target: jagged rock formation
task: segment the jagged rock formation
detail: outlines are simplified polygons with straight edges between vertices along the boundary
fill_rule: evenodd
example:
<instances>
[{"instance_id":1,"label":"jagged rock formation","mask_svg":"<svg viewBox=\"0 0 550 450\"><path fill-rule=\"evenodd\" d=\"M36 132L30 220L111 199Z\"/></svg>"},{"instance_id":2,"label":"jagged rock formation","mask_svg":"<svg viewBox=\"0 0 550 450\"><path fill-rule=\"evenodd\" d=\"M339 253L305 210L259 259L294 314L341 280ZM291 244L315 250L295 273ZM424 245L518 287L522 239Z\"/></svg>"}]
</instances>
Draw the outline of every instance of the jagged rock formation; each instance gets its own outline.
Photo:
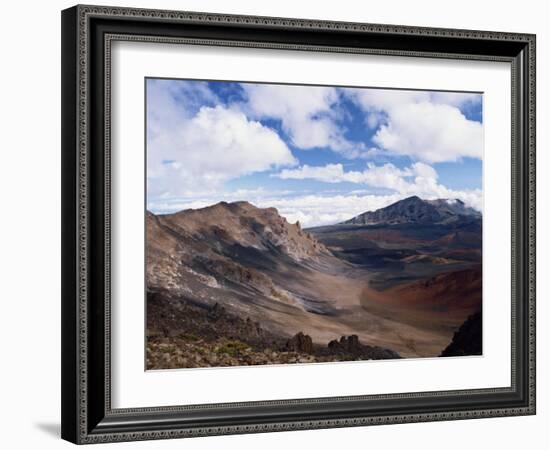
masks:
<instances>
[{"instance_id":1,"label":"jagged rock formation","mask_svg":"<svg viewBox=\"0 0 550 450\"><path fill-rule=\"evenodd\" d=\"M328 348L332 351L336 353L340 352L345 353L357 353L361 352L362 348L361 344L359 343L359 339L357 335L352 335L348 337L344 336L343 335L339 341L335 340L329 341Z\"/></svg>"},{"instance_id":2,"label":"jagged rock formation","mask_svg":"<svg viewBox=\"0 0 550 450\"><path fill-rule=\"evenodd\" d=\"M314 351L312 339L309 335L305 335L301 332L299 332L289 340L287 342L285 346L285 350L311 354Z\"/></svg>"}]
</instances>

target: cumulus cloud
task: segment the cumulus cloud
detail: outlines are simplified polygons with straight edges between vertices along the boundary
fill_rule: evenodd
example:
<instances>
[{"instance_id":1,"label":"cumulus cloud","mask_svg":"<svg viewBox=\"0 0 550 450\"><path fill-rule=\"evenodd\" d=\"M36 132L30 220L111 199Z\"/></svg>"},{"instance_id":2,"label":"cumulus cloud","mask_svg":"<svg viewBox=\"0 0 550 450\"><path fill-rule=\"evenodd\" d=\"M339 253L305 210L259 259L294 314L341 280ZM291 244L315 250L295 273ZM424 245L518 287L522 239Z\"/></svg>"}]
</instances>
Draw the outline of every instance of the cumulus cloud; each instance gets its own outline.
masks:
<instances>
[{"instance_id":1,"label":"cumulus cloud","mask_svg":"<svg viewBox=\"0 0 550 450\"><path fill-rule=\"evenodd\" d=\"M340 95L337 89L331 87L282 85L250 84L241 84L247 95L247 102L243 105L244 109L254 117L261 119L273 119L280 120L284 131L289 137L293 145L304 150L315 148L329 148L348 158L355 158L360 156L364 148L364 143L351 142L344 137L344 130L338 122L341 118L338 107Z\"/></svg>"},{"instance_id":2,"label":"cumulus cloud","mask_svg":"<svg viewBox=\"0 0 550 450\"><path fill-rule=\"evenodd\" d=\"M482 158L483 129L481 123L469 120L462 114L458 108L447 105L439 105L426 102L408 104L395 109L390 112L387 124L380 126L373 139L376 144L394 153L409 156L415 159L432 162L456 161L463 157Z\"/></svg>"},{"instance_id":3,"label":"cumulus cloud","mask_svg":"<svg viewBox=\"0 0 550 450\"><path fill-rule=\"evenodd\" d=\"M324 166L314 166L304 165L296 169L285 169L276 174L272 174L272 177L275 177L283 179L313 179L330 183L338 183L344 181L349 181L357 176L361 177L361 172L345 172L342 164L338 163L336 164L328 164ZM355 180L351 182L361 182Z\"/></svg>"},{"instance_id":4,"label":"cumulus cloud","mask_svg":"<svg viewBox=\"0 0 550 450\"><path fill-rule=\"evenodd\" d=\"M236 193L226 193L222 196L203 197L198 199L181 199L168 202L158 201L148 206L155 213L168 213L191 208L202 208L216 203L221 200L230 201L236 201L245 198L256 206L262 208L275 207L282 216L286 218L288 222L293 223L299 220L303 227L330 225L342 222L366 211L372 211L389 205L406 197L406 195L397 193L378 195L359 193L334 194L330 195L312 194L306 194L291 196L285 196L284 194L251 192L249 196L243 197Z\"/></svg>"},{"instance_id":5,"label":"cumulus cloud","mask_svg":"<svg viewBox=\"0 0 550 450\"><path fill-rule=\"evenodd\" d=\"M399 190L399 186L405 177L416 176L437 178L437 172L430 166L421 162L417 162L408 167L401 169L390 163L378 166L373 163L367 163L367 168L362 171L345 171L343 165L339 163L320 166L310 166L306 164L295 169L285 169L271 176L284 179L313 179L329 183L351 182L352 183L364 183L373 186Z\"/></svg>"},{"instance_id":6,"label":"cumulus cloud","mask_svg":"<svg viewBox=\"0 0 550 450\"><path fill-rule=\"evenodd\" d=\"M236 191L190 199L186 198L165 200L160 199L149 204L148 208L158 214L169 213L189 209L194 209L206 207L223 200L228 202L241 200L245 198L256 206L262 208L275 207L282 216L292 223L299 220L303 227L326 225L339 223L363 212L384 207L403 198L403 194L373 195L361 193L331 194L298 194L294 192L276 191L267 191L261 189L257 190Z\"/></svg>"},{"instance_id":7,"label":"cumulus cloud","mask_svg":"<svg viewBox=\"0 0 550 450\"><path fill-rule=\"evenodd\" d=\"M468 105L480 105L482 96L478 93L458 92L430 91L389 89L346 89L342 91L346 96L356 102L363 110L371 112L376 111L387 111L397 107L413 103L423 103L427 102L435 104L441 104L462 107Z\"/></svg>"},{"instance_id":8,"label":"cumulus cloud","mask_svg":"<svg viewBox=\"0 0 550 450\"><path fill-rule=\"evenodd\" d=\"M479 211L482 207L481 190L452 190L441 184L432 163L459 160L464 157L481 158L483 136L481 123L469 119L460 111L482 102L479 94L367 89L239 84L231 86L238 95L230 97L199 81L148 80L147 91L148 208L161 213L206 206L221 201L248 200L260 207L275 207L290 221L299 220L305 226L338 223L362 212L380 208L413 194L425 198L458 198ZM229 190L226 182L254 173L275 170L278 181L246 190ZM300 150L319 148L333 150L333 163L322 166L308 153L308 164L300 164L290 150L291 145ZM332 190L316 188L289 193L283 180L308 179L329 183ZM346 124L357 131L357 120L364 120L364 142L353 142L347 133ZM362 158L368 161L362 169L345 170L345 159ZM411 161L405 168L394 165L396 155L409 157ZM347 185L334 186L339 183L354 183L358 189L349 190ZM357 107L349 108L350 99Z\"/></svg>"},{"instance_id":9,"label":"cumulus cloud","mask_svg":"<svg viewBox=\"0 0 550 450\"><path fill-rule=\"evenodd\" d=\"M482 207L482 199L481 190L451 190L438 182L438 175L435 169L431 166L422 162L416 162L405 168L399 168L390 163L379 165L368 163L366 169L362 171L345 171L342 164L328 164L324 166L313 166L304 165L294 169L284 169L277 174L271 175L284 179L310 179L330 183L348 182L368 185L373 188L387 189L403 196L416 195L426 199L443 198L459 198L469 205L481 211Z\"/></svg>"},{"instance_id":10,"label":"cumulus cloud","mask_svg":"<svg viewBox=\"0 0 550 450\"><path fill-rule=\"evenodd\" d=\"M282 215L290 222L295 222L299 220L302 226L305 227L336 224L342 222L366 211L372 211L389 205L403 198L401 194L375 195L350 195L346 194L328 195L309 194L287 199L274 199L270 202L271 206L276 207L281 215Z\"/></svg>"},{"instance_id":11,"label":"cumulus cloud","mask_svg":"<svg viewBox=\"0 0 550 450\"><path fill-rule=\"evenodd\" d=\"M210 90L206 82L201 81L181 80L149 79L147 82L147 97L148 135L153 135L164 132L168 128L176 126L184 119L190 118L196 114L202 106L214 106L220 103L220 99Z\"/></svg>"},{"instance_id":12,"label":"cumulus cloud","mask_svg":"<svg viewBox=\"0 0 550 450\"><path fill-rule=\"evenodd\" d=\"M258 201L258 206L265 207L272 206L277 208L281 214L290 222L300 221L303 227L308 227L324 225L330 225L342 222L367 211L373 211L384 207L410 196L410 194L397 192L384 195L364 194L353 194L321 195L315 194L298 196L291 198L267 199ZM459 198L468 205L481 211L481 191L453 191L442 188L440 194L424 195L424 199L449 198Z\"/></svg>"},{"instance_id":13,"label":"cumulus cloud","mask_svg":"<svg viewBox=\"0 0 550 450\"><path fill-rule=\"evenodd\" d=\"M482 95L479 93L455 92L434 91L429 93L432 102L438 104L445 104L454 106L459 107L478 105L480 105L482 100Z\"/></svg>"},{"instance_id":14,"label":"cumulus cloud","mask_svg":"<svg viewBox=\"0 0 550 450\"><path fill-rule=\"evenodd\" d=\"M296 161L288 147L276 132L256 121L251 121L242 112L219 106L214 107L202 107L194 117L164 128L164 124L156 122L155 127L162 130L148 138L148 195L182 195L197 189L205 190L218 188L226 181L255 172L295 165Z\"/></svg>"},{"instance_id":15,"label":"cumulus cloud","mask_svg":"<svg viewBox=\"0 0 550 450\"><path fill-rule=\"evenodd\" d=\"M481 123L467 118L459 109L467 105L480 105L482 95L473 93L462 93L373 89L357 89L343 92L365 112L367 127L377 129L372 140L376 145L394 154L409 156L413 159L430 163L456 161L464 157L481 158L483 143L483 128Z\"/></svg>"},{"instance_id":16,"label":"cumulus cloud","mask_svg":"<svg viewBox=\"0 0 550 450\"><path fill-rule=\"evenodd\" d=\"M354 89L350 90L343 90L343 94L352 100L365 111L370 113L375 112L385 112L401 105L430 100L430 94L425 91L404 90L390 89Z\"/></svg>"},{"instance_id":17,"label":"cumulus cloud","mask_svg":"<svg viewBox=\"0 0 550 450\"><path fill-rule=\"evenodd\" d=\"M367 163L367 168L363 171L345 171L343 164L337 163L323 166L314 166L304 165L295 169L285 169L278 173L271 176L283 179L313 179L319 181L330 183L350 182L353 183L362 183L370 185L374 187L382 187L396 190L400 190L405 182L404 178L411 175L410 169L400 169L389 163L384 165L378 166L372 163Z\"/></svg>"},{"instance_id":18,"label":"cumulus cloud","mask_svg":"<svg viewBox=\"0 0 550 450\"><path fill-rule=\"evenodd\" d=\"M231 192L220 195L195 199L181 199L168 202L158 201L148 206L153 211L159 213L168 213L191 208L200 208L212 205L222 200L229 201L237 201L245 198L256 206L262 208L275 207L282 216L292 223L299 221L303 227L310 227L340 223L366 211L373 211L391 204L410 196L406 193L372 194L359 192L325 194L317 193L292 195L282 192L250 192L243 196L243 193ZM448 191L453 195L449 198L459 198L469 205L476 204L478 193L464 193L458 196L456 191ZM436 196L424 197L427 199L440 198Z\"/></svg>"}]
</instances>

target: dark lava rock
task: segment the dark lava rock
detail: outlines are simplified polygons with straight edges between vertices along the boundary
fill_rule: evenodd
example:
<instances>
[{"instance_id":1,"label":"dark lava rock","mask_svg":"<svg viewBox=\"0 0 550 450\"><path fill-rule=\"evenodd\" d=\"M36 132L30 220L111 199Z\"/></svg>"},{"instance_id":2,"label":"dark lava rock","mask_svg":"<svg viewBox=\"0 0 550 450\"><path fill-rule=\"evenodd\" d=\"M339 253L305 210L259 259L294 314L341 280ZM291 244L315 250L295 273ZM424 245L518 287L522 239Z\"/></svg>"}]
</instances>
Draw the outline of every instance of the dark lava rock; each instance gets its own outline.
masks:
<instances>
[{"instance_id":1,"label":"dark lava rock","mask_svg":"<svg viewBox=\"0 0 550 450\"><path fill-rule=\"evenodd\" d=\"M402 357L396 352L392 350L380 347L361 344L357 335L351 335L350 337L342 336L339 341L335 340L330 341L328 345L328 349L331 354L346 355L368 359L398 359Z\"/></svg>"},{"instance_id":2,"label":"dark lava rock","mask_svg":"<svg viewBox=\"0 0 550 450\"><path fill-rule=\"evenodd\" d=\"M443 351L440 355L444 357L453 356L482 355L482 316L481 312L477 312L467 318L467 319L455 333L451 342Z\"/></svg>"},{"instance_id":3,"label":"dark lava rock","mask_svg":"<svg viewBox=\"0 0 550 450\"><path fill-rule=\"evenodd\" d=\"M372 359L401 359L402 357L396 352L392 350L376 346L365 346L367 348L365 353Z\"/></svg>"},{"instance_id":4,"label":"dark lava rock","mask_svg":"<svg viewBox=\"0 0 550 450\"><path fill-rule=\"evenodd\" d=\"M311 338L309 335L305 335L301 332L299 332L289 340L286 342L285 350L290 351L312 354L314 350L313 347L313 343Z\"/></svg>"},{"instance_id":5,"label":"dark lava rock","mask_svg":"<svg viewBox=\"0 0 550 450\"><path fill-rule=\"evenodd\" d=\"M357 335L352 335L348 337L344 336L340 337L340 341L335 340L329 341L328 348L335 353L346 353L353 354L362 353L363 347L360 343Z\"/></svg>"}]
</instances>

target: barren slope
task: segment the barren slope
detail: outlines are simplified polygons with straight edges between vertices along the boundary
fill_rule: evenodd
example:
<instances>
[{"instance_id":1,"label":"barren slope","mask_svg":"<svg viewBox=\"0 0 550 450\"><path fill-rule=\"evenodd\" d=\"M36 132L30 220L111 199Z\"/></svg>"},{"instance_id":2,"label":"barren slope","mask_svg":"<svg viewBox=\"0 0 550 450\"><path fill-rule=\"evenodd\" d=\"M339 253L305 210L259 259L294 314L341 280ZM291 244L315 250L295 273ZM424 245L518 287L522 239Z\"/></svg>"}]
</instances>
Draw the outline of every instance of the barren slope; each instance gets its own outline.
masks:
<instances>
[{"instance_id":1,"label":"barren slope","mask_svg":"<svg viewBox=\"0 0 550 450\"><path fill-rule=\"evenodd\" d=\"M159 293L171 299L172 305L184 305L209 311L218 303L237 317L259 323L261 327L274 336L291 337L300 331L312 337L314 344L326 346L329 341L356 334L362 343L394 350L403 356L437 356L449 343L455 330L464 320L464 314L479 301L473 293L478 288L474 279L468 292L458 289L463 283L458 272L473 262L457 261L441 256L432 247L427 254L422 248L449 234L448 224L434 236L429 225L422 229L412 229L403 224L390 229L380 226L335 226L333 230L302 230L299 224L288 223L274 208L260 209L246 202L221 203L205 208L159 216L147 213L147 287L150 294ZM462 296L467 296L468 307L455 308ZM178 333L178 324L172 320L168 334ZM162 316L171 317L170 306L163 306ZM445 272L435 282L429 281L435 274ZM443 306L452 310L452 314L445 314ZM436 300L445 297L443 303Z\"/></svg>"}]
</instances>

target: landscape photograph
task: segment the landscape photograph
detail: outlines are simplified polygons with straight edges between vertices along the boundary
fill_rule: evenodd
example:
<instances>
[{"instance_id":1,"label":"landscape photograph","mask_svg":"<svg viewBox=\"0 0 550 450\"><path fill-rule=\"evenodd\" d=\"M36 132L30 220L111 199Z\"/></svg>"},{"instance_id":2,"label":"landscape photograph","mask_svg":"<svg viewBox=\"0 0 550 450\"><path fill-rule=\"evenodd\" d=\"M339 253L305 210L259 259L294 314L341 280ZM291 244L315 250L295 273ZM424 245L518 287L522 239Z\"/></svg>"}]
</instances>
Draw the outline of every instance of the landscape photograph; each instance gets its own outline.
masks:
<instances>
[{"instance_id":1,"label":"landscape photograph","mask_svg":"<svg viewBox=\"0 0 550 450\"><path fill-rule=\"evenodd\" d=\"M146 268L146 317L145 370L340 362L413 358L469 357L482 355L483 94L479 93L405 89L147 78L145 82L146 130Z\"/></svg>"}]
</instances>

